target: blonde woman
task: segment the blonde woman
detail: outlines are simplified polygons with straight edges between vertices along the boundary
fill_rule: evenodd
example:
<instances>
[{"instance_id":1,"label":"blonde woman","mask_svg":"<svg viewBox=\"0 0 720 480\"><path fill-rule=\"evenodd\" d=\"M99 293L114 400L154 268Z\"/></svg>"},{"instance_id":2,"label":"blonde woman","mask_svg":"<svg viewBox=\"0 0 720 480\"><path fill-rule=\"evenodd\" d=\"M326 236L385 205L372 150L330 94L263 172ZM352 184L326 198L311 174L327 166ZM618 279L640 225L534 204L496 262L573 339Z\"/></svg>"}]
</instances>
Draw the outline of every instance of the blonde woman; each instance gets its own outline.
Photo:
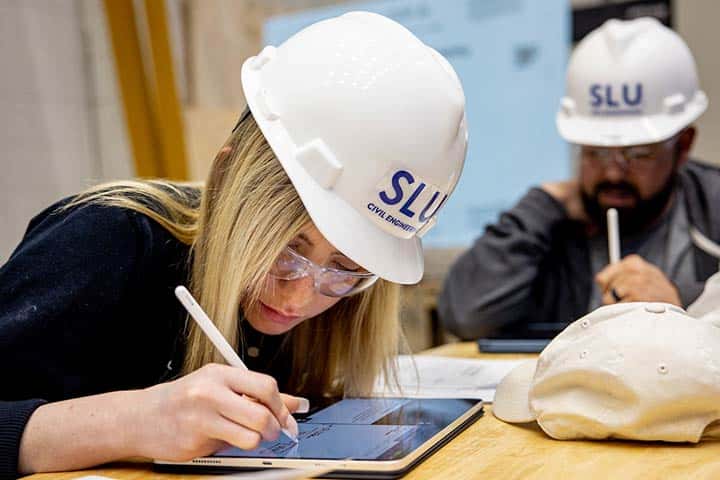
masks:
<instances>
[{"instance_id":1,"label":"blonde woman","mask_svg":"<svg viewBox=\"0 0 720 480\"><path fill-rule=\"evenodd\" d=\"M423 270L420 236L432 226L436 214L456 184L463 165L467 139L462 88L450 64L401 26L379 15L358 12L321 22L301 31L278 48L268 47L243 65L242 82L249 106L216 158L205 186L139 181L103 185L55 205L32 220L25 237L0 272L0 374L0 477L12 477L20 473L74 469L132 456L182 460L209 454L229 444L248 449L278 436L281 428L297 429L292 415L303 399L368 394L377 374L390 374L399 336L396 283L417 283ZM178 284L186 284L249 367L248 372L226 366L206 338L188 320L172 293Z\"/></svg>"}]
</instances>

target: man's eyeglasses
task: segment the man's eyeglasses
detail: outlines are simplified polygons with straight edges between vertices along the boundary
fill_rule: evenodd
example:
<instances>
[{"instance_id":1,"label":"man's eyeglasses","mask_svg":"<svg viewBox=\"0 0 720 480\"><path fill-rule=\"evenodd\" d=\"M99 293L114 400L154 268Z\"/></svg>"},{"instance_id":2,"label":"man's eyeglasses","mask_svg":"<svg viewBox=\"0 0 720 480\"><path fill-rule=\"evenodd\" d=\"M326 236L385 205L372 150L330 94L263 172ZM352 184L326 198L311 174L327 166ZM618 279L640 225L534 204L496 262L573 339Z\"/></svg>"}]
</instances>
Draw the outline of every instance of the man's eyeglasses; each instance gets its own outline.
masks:
<instances>
[{"instance_id":1,"label":"man's eyeglasses","mask_svg":"<svg viewBox=\"0 0 720 480\"><path fill-rule=\"evenodd\" d=\"M580 151L582 160L597 168L607 168L613 160L617 165L627 171L644 172L648 171L656 167L658 163L658 159L665 148L673 139L663 142L654 144L633 146L619 148L611 147L602 147L580 146Z\"/></svg>"},{"instance_id":2,"label":"man's eyeglasses","mask_svg":"<svg viewBox=\"0 0 720 480\"><path fill-rule=\"evenodd\" d=\"M343 297L355 294L371 286L378 279L376 275L366 272L355 272L317 265L288 246L280 254L270 272L272 277L282 280L294 280L306 277L312 276L315 290L323 295L334 297Z\"/></svg>"}]
</instances>

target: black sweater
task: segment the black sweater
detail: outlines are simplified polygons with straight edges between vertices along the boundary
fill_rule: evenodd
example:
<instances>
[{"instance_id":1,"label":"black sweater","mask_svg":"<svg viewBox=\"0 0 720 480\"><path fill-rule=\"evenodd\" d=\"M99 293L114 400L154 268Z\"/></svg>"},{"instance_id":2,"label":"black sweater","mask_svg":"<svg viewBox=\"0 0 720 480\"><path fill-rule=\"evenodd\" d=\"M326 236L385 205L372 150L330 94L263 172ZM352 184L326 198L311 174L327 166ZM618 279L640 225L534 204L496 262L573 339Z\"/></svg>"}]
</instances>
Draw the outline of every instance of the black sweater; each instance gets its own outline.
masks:
<instances>
[{"instance_id":1,"label":"black sweater","mask_svg":"<svg viewBox=\"0 0 720 480\"><path fill-rule=\"evenodd\" d=\"M36 408L44 403L112 391L143 388L176 377L183 360L186 314L173 295L174 286L187 283L189 249L153 220L135 211L91 204L58 213L57 208L63 202L47 209L32 220L21 243L0 271L0 437L0 479L16 478L20 439L28 420ZM257 359L243 354L250 369L277 375L286 369L278 357L283 337L264 337L242 322L246 347L263 344L263 352Z\"/></svg>"}]
</instances>

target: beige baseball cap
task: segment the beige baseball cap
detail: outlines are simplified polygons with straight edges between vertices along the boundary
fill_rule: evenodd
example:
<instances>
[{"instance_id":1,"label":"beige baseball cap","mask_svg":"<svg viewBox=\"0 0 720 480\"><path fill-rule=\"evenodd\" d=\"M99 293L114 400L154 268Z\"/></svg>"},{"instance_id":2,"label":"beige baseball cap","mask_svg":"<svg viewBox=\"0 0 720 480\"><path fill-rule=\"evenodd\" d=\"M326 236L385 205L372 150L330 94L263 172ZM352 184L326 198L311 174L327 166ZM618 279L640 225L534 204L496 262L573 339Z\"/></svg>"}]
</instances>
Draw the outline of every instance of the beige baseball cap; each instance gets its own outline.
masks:
<instances>
[{"instance_id":1,"label":"beige baseball cap","mask_svg":"<svg viewBox=\"0 0 720 480\"><path fill-rule=\"evenodd\" d=\"M712 321L716 322L715 318L720 314L720 272L717 272L706 281L703 292L687 309L688 314L695 317L703 317Z\"/></svg>"},{"instance_id":2,"label":"beige baseball cap","mask_svg":"<svg viewBox=\"0 0 720 480\"><path fill-rule=\"evenodd\" d=\"M544 349L537 361L524 362L509 373L498 386L493 406L493 415L504 421L514 423L536 421L545 433L554 439L607 438L677 442L699 442L702 438L720 437L720 322L713 322L718 316L692 317L679 307L662 303L621 303L600 308L571 324Z\"/></svg>"}]
</instances>

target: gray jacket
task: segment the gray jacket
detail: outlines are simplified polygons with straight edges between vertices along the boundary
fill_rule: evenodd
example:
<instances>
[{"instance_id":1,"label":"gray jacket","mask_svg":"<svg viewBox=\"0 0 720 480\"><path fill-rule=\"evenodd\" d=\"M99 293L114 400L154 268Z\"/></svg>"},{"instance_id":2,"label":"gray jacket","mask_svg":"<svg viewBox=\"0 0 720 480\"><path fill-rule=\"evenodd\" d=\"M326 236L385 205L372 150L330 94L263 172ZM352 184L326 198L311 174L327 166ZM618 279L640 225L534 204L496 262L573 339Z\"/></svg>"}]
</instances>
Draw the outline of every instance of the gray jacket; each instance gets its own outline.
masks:
<instances>
[{"instance_id":1,"label":"gray jacket","mask_svg":"<svg viewBox=\"0 0 720 480\"><path fill-rule=\"evenodd\" d=\"M582 224L569 219L562 204L539 188L533 188L510 210L501 214L498 223L487 226L485 233L453 265L446 279L438 305L440 318L446 329L465 340L491 335L524 338L547 337L552 336L587 312L593 283L588 243ZM692 161L680 169L679 179L690 224L697 285L692 292L680 292L686 306L698 296L706 279L718 270L720 234L720 169Z\"/></svg>"}]
</instances>

